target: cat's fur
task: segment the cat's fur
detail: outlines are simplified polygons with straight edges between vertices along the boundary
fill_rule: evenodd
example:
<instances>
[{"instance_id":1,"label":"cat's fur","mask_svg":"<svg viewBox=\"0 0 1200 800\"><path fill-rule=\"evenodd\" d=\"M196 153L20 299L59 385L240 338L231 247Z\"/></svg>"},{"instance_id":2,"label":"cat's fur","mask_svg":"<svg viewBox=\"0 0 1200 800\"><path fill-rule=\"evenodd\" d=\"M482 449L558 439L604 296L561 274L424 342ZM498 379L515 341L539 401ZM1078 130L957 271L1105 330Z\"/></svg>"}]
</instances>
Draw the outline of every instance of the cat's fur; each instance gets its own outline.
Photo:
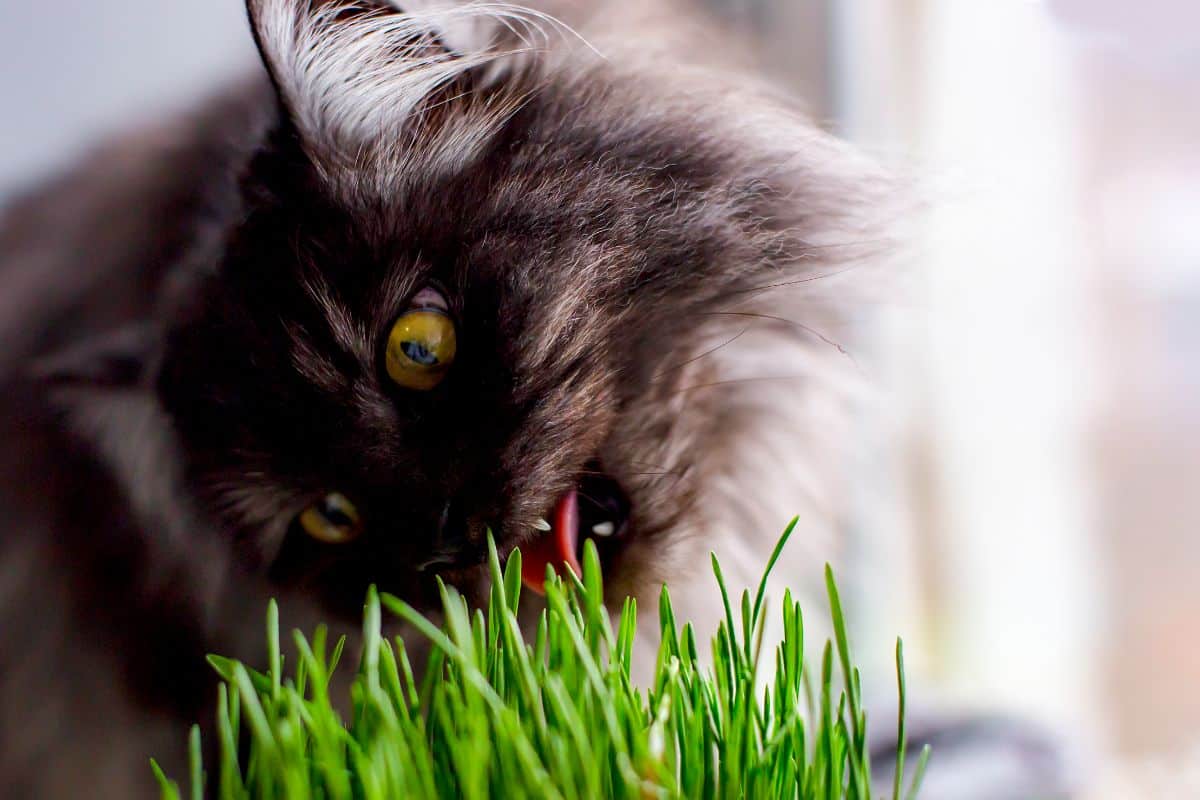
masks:
<instances>
[{"instance_id":1,"label":"cat's fur","mask_svg":"<svg viewBox=\"0 0 1200 800\"><path fill-rule=\"evenodd\" d=\"M589 463L598 460L631 497L633 536L608 567L614 597L670 582L681 614L707 628L717 617L706 553L716 550L733 585L750 583L786 520L801 514L800 531L776 575L794 587L811 584L837 551L840 463L856 366L842 347L855 273L888 257L895 192L883 173L814 127L795 105L737 71L711 66L721 36L688 29L666 4L612 3L603 8L553 7L575 26L500 4L404 3L406 15L377 3L249 0L250 17L272 81L260 76L176 120L111 141L57 180L11 202L0 230L0 506L0 792L6 796L126 796L150 791L149 754L178 769L185 723L206 716L212 692L204 652L258 659L265 597L280 596L288 626L355 617L368 582L420 602L438 572L472 589L489 525L504 552L538 535L533 524ZM379 339L411 293L432 279L444 287L459 321L460 355L444 385L428 395L397 391L380 378ZM318 492L351 492L368 520L364 539L342 547L286 541L290 521ZM653 620L644 614L646 646L653 646Z\"/></svg>"}]
</instances>

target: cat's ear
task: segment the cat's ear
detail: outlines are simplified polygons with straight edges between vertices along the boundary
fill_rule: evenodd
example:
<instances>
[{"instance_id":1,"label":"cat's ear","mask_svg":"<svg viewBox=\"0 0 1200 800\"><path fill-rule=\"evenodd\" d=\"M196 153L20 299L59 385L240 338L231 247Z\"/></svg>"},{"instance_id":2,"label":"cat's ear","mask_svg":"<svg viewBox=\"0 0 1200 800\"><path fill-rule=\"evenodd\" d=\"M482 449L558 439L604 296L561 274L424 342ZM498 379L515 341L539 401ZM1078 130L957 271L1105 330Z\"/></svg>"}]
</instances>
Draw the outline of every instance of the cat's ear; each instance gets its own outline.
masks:
<instances>
[{"instance_id":1,"label":"cat's ear","mask_svg":"<svg viewBox=\"0 0 1200 800\"><path fill-rule=\"evenodd\" d=\"M414 118L430 108L435 101L468 96L472 87L459 84L464 81L495 83L522 66L544 38L548 17L504 4L439 0L246 0L254 36L284 108L308 147L319 149L318 157L339 153L355 160L390 137L402 137Z\"/></svg>"}]
</instances>

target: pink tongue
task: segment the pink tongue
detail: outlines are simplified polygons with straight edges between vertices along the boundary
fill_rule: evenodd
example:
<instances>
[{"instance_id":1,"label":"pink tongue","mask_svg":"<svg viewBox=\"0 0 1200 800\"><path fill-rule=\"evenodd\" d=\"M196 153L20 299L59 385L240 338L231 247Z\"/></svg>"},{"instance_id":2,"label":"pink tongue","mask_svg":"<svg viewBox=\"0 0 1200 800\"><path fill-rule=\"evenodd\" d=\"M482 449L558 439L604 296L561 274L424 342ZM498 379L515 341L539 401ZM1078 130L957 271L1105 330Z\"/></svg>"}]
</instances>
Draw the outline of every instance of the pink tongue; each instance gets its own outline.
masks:
<instances>
[{"instance_id":1,"label":"pink tongue","mask_svg":"<svg viewBox=\"0 0 1200 800\"><path fill-rule=\"evenodd\" d=\"M556 504L551 519L552 530L542 535L522 549L522 578L526 586L540 594L544 594L545 571L548 564L560 571L564 564L578 575L582 575L582 570L576 558L578 531L578 500L576 490L572 489L563 495Z\"/></svg>"}]
</instances>

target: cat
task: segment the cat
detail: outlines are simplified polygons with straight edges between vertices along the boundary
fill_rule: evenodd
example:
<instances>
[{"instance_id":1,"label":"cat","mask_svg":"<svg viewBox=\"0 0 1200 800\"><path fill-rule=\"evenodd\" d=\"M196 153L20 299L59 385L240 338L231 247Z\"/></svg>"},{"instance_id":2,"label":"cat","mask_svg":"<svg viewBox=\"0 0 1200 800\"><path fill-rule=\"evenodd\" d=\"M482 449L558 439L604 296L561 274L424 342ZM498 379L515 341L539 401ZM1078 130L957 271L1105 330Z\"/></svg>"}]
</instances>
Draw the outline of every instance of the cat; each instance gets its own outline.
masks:
<instances>
[{"instance_id":1,"label":"cat","mask_svg":"<svg viewBox=\"0 0 1200 800\"><path fill-rule=\"evenodd\" d=\"M248 0L248 19L266 69L172 119L116 137L55 179L11 201L0 224L0 503L6 523L0 542L0 795L25 796L151 796L150 754L179 775L187 724L210 717L213 677L202 656L211 651L262 663L262 615L267 597L279 597L287 627L327 620L351 632L370 583L433 611L435 575L470 593L480 588L489 530L503 556L520 545L533 589L544 565L575 560L584 539L596 541L612 597L653 597L664 580L671 585L679 615L710 629L721 612L708 573L708 551L718 552L731 586L750 585L787 520L799 513L799 528L776 573L781 583L816 596L822 561L838 559L845 452L860 373L845 346L865 283L893 254L902 191L885 171L817 128L796 102L737 67L736 44L670 2L517 6L420 0ZM641 647L654 648L655 619L643 613Z\"/></svg>"}]
</instances>

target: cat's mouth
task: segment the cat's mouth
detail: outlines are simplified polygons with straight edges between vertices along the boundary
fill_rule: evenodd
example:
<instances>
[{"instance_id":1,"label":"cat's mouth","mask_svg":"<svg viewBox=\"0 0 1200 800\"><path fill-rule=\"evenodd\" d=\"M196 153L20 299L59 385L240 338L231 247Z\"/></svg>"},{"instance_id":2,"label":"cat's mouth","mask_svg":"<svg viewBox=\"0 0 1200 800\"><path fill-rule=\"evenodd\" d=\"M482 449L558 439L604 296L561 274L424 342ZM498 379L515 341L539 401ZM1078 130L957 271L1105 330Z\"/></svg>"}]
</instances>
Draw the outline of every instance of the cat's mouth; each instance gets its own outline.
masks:
<instances>
[{"instance_id":1,"label":"cat's mouth","mask_svg":"<svg viewBox=\"0 0 1200 800\"><path fill-rule=\"evenodd\" d=\"M594 462L589 464L574 486L558 499L538 536L522 548L522 576L525 584L538 593L543 593L546 568L550 564L561 571L565 566L581 576L584 544L588 539L595 543L602 565L607 568L622 548L629 535L630 502L617 481L605 473Z\"/></svg>"}]
</instances>

